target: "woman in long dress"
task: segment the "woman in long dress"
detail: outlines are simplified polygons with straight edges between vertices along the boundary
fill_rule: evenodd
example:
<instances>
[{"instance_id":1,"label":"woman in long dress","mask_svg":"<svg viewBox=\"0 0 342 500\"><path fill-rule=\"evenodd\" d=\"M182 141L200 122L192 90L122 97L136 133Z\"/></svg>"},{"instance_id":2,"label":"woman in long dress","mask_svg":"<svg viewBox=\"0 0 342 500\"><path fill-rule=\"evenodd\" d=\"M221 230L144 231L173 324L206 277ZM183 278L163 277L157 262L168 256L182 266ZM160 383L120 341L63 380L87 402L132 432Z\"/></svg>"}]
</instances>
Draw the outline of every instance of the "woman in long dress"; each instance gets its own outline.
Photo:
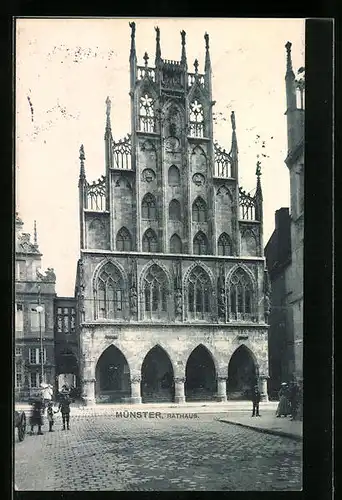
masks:
<instances>
[{"instance_id":1,"label":"woman in long dress","mask_svg":"<svg viewBox=\"0 0 342 500\"><path fill-rule=\"evenodd\" d=\"M279 392L279 403L276 412L276 417L280 417L284 415L285 417L291 413L290 406L288 398L288 388L286 383L281 383L281 388Z\"/></svg>"}]
</instances>

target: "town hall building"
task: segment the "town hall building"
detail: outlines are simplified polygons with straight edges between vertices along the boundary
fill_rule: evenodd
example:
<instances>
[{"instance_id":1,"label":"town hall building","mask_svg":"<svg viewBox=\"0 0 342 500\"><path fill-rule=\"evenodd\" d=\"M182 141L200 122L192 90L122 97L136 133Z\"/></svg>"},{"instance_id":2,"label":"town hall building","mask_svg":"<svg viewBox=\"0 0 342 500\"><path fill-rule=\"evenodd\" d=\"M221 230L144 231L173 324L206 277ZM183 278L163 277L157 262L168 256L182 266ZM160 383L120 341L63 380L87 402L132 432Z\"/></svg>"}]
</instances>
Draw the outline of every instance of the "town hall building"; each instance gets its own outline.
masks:
<instances>
[{"instance_id":1,"label":"town hall building","mask_svg":"<svg viewBox=\"0 0 342 500\"><path fill-rule=\"evenodd\" d=\"M247 194L239 185L237 130L235 115L231 114L232 138L227 150L214 142L212 80L208 33L204 37L206 50L204 72L200 72L197 58L190 71L186 53L186 32L181 32L181 59L177 61L163 59L161 54L160 31L156 27L156 49L154 66L145 52L143 65L137 65L135 41L136 24L131 22L130 73L131 131L122 140L114 141L111 130L111 101L106 101L105 152L105 173L98 181L89 182L86 177L86 147L80 147L79 203L80 227L80 250L75 287L77 328L79 337L80 373L83 395L88 404L104 401L136 403L158 401L182 402L200 400L223 400L249 397L251 388L258 382L263 400L267 400L269 287L263 252L263 204L259 163L256 172L255 195Z\"/></svg>"}]
</instances>

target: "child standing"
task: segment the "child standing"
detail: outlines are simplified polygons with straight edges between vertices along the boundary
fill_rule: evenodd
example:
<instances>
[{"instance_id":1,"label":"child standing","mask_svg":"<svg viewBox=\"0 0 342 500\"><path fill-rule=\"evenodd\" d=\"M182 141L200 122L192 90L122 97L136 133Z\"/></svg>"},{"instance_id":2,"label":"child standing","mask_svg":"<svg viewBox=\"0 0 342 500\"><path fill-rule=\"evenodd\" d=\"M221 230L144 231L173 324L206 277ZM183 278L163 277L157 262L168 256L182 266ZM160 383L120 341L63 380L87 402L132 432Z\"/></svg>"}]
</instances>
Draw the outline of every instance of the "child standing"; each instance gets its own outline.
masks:
<instances>
[{"instance_id":1,"label":"child standing","mask_svg":"<svg viewBox=\"0 0 342 500\"><path fill-rule=\"evenodd\" d=\"M47 412L47 416L49 424L49 432L53 432L54 418L54 413L57 413L58 410L56 411L53 410L53 406L52 402L50 402L48 403Z\"/></svg>"}]
</instances>

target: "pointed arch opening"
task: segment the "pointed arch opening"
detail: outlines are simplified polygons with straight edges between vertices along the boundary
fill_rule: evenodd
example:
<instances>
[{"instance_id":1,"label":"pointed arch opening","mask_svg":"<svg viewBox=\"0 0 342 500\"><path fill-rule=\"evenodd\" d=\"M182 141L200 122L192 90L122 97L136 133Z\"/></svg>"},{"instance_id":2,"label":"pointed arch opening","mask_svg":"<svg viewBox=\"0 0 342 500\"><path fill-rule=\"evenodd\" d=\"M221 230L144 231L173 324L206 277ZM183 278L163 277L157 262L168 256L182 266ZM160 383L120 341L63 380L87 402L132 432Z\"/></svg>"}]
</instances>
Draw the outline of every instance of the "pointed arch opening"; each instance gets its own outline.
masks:
<instances>
[{"instance_id":1,"label":"pointed arch opening","mask_svg":"<svg viewBox=\"0 0 342 500\"><path fill-rule=\"evenodd\" d=\"M214 400L217 389L216 370L214 361L211 354L204 345L200 344L192 352L187 360L186 369L185 391L186 401L197 401Z\"/></svg>"},{"instance_id":2,"label":"pointed arch opening","mask_svg":"<svg viewBox=\"0 0 342 500\"><path fill-rule=\"evenodd\" d=\"M140 131L150 133L155 133L155 121L154 102L152 97L149 93L145 92L140 98L139 103L139 127Z\"/></svg>"},{"instance_id":3,"label":"pointed arch opening","mask_svg":"<svg viewBox=\"0 0 342 500\"><path fill-rule=\"evenodd\" d=\"M174 374L172 364L169 356L165 350L158 345L156 345L146 355L142 364L141 373L141 389L142 401L143 403L160 402L172 402L174 399Z\"/></svg>"},{"instance_id":4,"label":"pointed arch opening","mask_svg":"<svg viewBox=\"0 0 342 500\"><path fill-rule=\"evenodd\" d=\"M131 235L127 228L123 227L118 231L116 239L116 249L120 251L131 251L132 249L132 240Z\"/></svg>"},{"instance_id":5,"label":"pointed arch opening","mask_svg":"<svg viewBox=\"0 0 342 500\"><path fill-rule=\"evenodd\" d=\"M192 218L193 222L199 222L197 223L206 222L207 220L207 205L203 198L199 197L193 202L192 209Z\"/></svg>"},{"instance_id":6,"label":"pointed arch opening","mask_svg":"<svg viewBox=\"0 0 342 500\"><path fill-rule=\"evenodd\" d=\"M187 297L188 301L188 316L192 319L205 320L210 318L212 289L211 282L209 276L204 269L197 265L191 272L189 276L187 285L188 291Z\"/></svg>"},{"instance_id":7,"label":"pointed arch opening","mask_svg":"<svg viewBox=\"0 0 342 500\"><path fill-rule=\"evenodd\" d=\"M229 316L230 320L255 321L255 301L253 284L250 277L244 269L239 268L231 275L228 284L229 312Z\"/></svg>"},{"instance_id":8,"label":"pointed arch opening","mask_svg":"<svg viewBox=\"0 0 342 500\"><path fill-rule=\"evenodd\" d=\"M155 220L157 217L156 201L155 197L150 193L147 193L144 197L142 201L142 218L144 219L151 220Z\"/></svg>"},{"instance_id":9,"label":"pointed arch opening","mask_svg":"<svg viewBox=\"0 0 342 500\"><path fill-rule=\"evenodd\" d=\"M180 184L180 173L178 167L174 165L171 165L168 171L168 182L169 186L173 186L173 187L181 185Z\"/></svg>"},{"instance_id":10,"label":"pointed arch opening","mask_svg":"<svg viewBox=\"0 0 342 500\"><path fill-rule=\"evenodd\" d=\"M163 269L155 263L152 266L148 268L143 280L144 315L145 319L167 319L168 303L168 279Z\"/></svg>"},{"instance_id":11,"label":"pointed arch opening","mask_svg":"<svg viewBox=\"0 0 342 500\"><path fill-rule=\"evenodd\" d=\"M255 236L254 232L248 229L243 232L241 239L241 255L244 256L257 256L257 252L258 248L256 236Z\"/></svg>"},{"instance_id":12,"label":"pointed arch opening","mask_svg":"<svg viewBox=\"0 0 342 500\"><path fill-rule=\"evenodd\" d=\"M142 248L144 252L149 252L154 253L159 251L158 239L157 238L156 234L152 229L148 229L144 234L142 240Z\"/></svg>"},{"instance_id":13,"label":"pointed arch opening","mask_svg":"<svg viewBox=\"0 0 342 500\"><path fill-rule=\"evenodd\" d=\"M109 402L107 403L121 402L130 397L131 396L130 381L130 370L126 359L122 352L115 346L111 344L101 355L96 366L95 376L96 380L95 389L95 393L96 401L100 403Z\"/></svg>"},{"instance_id":14,"label":"pointed arch opening","mask_svg":"<svg viewBox=\"0 0 342 500\"><path fill-rule=\"evenodd\" d=\"M190 104L189 114L190 116L190 136L195 137L204 137L204 111L203 106L198 99L194 99Z\"/></svg>"},{"instance_id":15,"label":"pointed arch opening","mask_svg":"<svg viewBox=\"0 0 342 500\"><path fill-rule=\"evenodd\" d=\"M175 221L180 221L181 219L181 207L179 201L175 199L172 199L169 205L169 219Z\"/></svg>"},{"instance_id":16,"label":"pointed arch opening","mask_svg":"<svg viewBox=\"0 0 342 500\"><path fill-rule=\"evenodd\" d=\"M170 253L177 254L181 254L182 252L182 242L180 237L179 237L175 232L170 239Z\"/></svg>"},{"instance_id":17,"label":"pointed arch opening","mask_svg":"<svg viewBox=\"0 0 342 500\"><path fill-rule=\"evenodd\" d=\"M193 242L193 253L196 255L208 255L209 253L208 244L208 240L205 234L201 231L199 231L195 236Z\"/></svg>"},{"instance_id":18,"label":"pointed arch opening","mask_svg":"<svg viewBox=\"0 0 342 500\"><path fill-rule=\"evenodd\" d=\"M225 256L229 256L233 255L232 250L232 244L231 239L228 235L227 233L223 232L220 236L218 240L218 255Z\"/></svg>"},{"instance_id":19,"label":"pointed arch opening","mask_svg":"<svg viewBox=\"0 0 342 500\"><path fill-rule=\"evenodd\" d=\"M229 362L228 368L227 395L228 399L251 399L251 392L258 379L258 368L255 357L251 350L244 345L240 345L233 354Z\"/></svg>"},{"instance_id":20,"label":"pointed arch opening","mask_svg":"<svg viewBox=\"0 0 342 500\"><path fill-rule=\"evenodd\" d=\"M102 319L111 319L122 318L124 315L124 295L125 285L123 277L119 269L111 262L107 262L102 268L98 275L95 285L95 295L97 318Z\"/></svg>"}]
</instances>

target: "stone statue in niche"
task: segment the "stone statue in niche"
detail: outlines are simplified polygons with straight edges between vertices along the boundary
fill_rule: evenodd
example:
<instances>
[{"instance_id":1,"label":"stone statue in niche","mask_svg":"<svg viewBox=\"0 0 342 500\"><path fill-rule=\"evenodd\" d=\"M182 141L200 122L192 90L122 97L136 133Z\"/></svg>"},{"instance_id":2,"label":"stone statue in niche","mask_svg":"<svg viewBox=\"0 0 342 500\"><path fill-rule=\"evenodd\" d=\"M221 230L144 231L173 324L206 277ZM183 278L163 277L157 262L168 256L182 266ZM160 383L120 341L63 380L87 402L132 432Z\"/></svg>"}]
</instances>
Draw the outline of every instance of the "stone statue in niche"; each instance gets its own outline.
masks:
<instances>
[{"instance_id":1,"label":"stone statue in niche","mask_svg":"<svg viewBox=\"0 0 342 500\"><path fill-rule=\"evenodd\" d=\"M134 314L138 313L137 312L137 292L135 286L133 285L130 290L130 304L131 312Z\"/></svg>"},{"instance_id":2,"label":"stone statue in niche","mask_svg":"<svg viewBox=\"0 0 342 500\"><path fill-rule=\"evenodd\" d=\"M226 303L226 299L225 292L223 288L221 288L219 294L219 313L220 317L224 317L225 315Z\"/></svg>"},{"instance_id":3,"label":"stone statue in niche","mask_svg":"<svg viewBox=\"0 0 342 500\"><path fill-rule=\"evenodd\" d=\"M193 182L198 186L204 185L205 181L205 177L201 174L199 173L197 173L193 175Z\"/></svg>"},{"instance_id":4,"label":"stone statue in niche","mask_svg":"<svg viewBox=\"0 0 342 500\"><path fill-rule=\"evenodd\" d=\"M182 291L179 289L177 289L175 295L175 308L177 316L182 314Z\"/></svg>"}]
</instances>

